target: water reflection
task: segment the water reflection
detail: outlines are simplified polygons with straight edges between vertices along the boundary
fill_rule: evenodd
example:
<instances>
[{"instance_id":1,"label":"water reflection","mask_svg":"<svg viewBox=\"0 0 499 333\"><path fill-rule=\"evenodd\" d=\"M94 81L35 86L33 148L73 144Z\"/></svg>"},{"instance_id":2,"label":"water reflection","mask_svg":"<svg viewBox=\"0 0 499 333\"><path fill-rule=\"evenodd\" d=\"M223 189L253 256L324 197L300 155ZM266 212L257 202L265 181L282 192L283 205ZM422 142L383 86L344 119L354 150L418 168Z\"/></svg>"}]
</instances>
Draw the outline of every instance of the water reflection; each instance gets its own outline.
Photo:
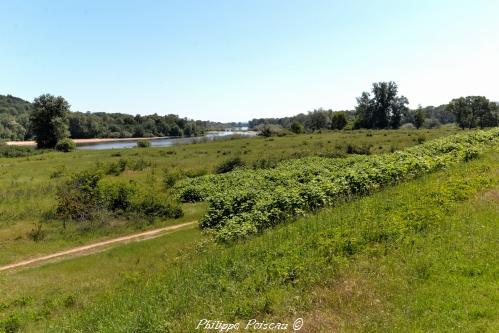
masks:
<instances>
[{"instance_id":1,"label":"water reflection","mask_svg":"<svg viewBox=\"0 0 499 333\"><path fill-rule=\"evenodd\" d=\"M174 138L158 138L150 139L151 145L153 147L165 147L182 144L190 144L194 142L203 142L216 140L218 138L226 138L229 136L244 136L251 137L256 135L256 132L250 131L212 131L203 136L196 137ZM111 149L132 148L137 146L138 139L133 139L129 140L126 140L107 142L77 145L77 149L84 150L100 150Z\"/></svg>"}]
</instances>

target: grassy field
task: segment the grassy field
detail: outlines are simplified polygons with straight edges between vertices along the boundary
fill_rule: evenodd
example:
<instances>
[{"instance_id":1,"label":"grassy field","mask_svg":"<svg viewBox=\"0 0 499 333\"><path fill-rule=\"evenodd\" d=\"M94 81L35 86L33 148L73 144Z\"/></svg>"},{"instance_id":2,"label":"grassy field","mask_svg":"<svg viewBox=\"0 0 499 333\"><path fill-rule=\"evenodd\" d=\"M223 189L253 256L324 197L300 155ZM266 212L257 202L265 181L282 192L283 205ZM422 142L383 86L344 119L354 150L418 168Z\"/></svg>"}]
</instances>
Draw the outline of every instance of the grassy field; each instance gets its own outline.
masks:
<instances>
[{"instance_id":1,"label":"grassy field","mask_svg":"<svg viewBox=\"0 0 499 333\"><path fill-rule=\"evenodd\" d=\"M343 131L270 138L239 138L214 142L203 142L201 138L197 144L162 148L150 148L97 151L78 151L70 153L46 153L29 157L13 158L0 158L0 265L10 263L36 255L40 255L75 246L140 230L198 219L205 209L205 204L183 204L185 216L177 220L166 220L158 219L154 221L130 220L114 218L96 223L69 223L65 229L61 222L51 218L50 213L56 205L56 187L77 171L99 168L105 170L122 160L127 160L127 169L118 176L109 175L105 178L115 181L134 182L150 193L166 193L167 189L164 184L164 172L179 172L188 177L213 172L214 168L225 160L238 156L250 167L257 167L274 163L279 160L309 156L336 156L347 155L347 152L385 153L457 132L456 128L447 126L439 129L429 130ZM41 227L44 237L42 241L35 242L29 234Z\"/></svg>"},{"instance_id":2,"label":"grassy field","mask_svg":"<svg viewBox=\"0 0 499 333\"><path fill-rule=\"evenodd\" d=\"M495 149L470 162L460 164L428 176L300 218L295 222L281 225L257 237L230 245L218 245L201 236L197 229L185 230L150 241L122 246L106 252L36 268L10 272L0 275L0 319L4 328L17 327L27 332L63 331L94 332L193 332L198 321L203 318L233 322L256 318L262 321L278 321L292 323L295 318L304 317L306 332L357 331L496 331L499 327L497 305L499 300L497 259L499 171L499 151ZM238 140L215 144L239 144ZM201 211L204 207L193 207L192 211ZM192 146L174 149L196 149ZM276 142L257 139L262 143Z\"/></svg>"}]
</instances>

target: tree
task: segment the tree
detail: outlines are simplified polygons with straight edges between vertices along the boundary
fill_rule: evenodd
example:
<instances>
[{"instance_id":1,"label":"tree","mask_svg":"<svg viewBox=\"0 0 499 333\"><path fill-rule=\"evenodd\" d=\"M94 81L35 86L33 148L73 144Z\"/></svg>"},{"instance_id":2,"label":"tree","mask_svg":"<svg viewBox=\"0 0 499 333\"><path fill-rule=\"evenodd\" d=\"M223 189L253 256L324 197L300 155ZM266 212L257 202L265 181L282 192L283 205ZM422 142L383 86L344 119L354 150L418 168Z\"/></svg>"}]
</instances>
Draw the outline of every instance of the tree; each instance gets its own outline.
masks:
<instances>
[{"instance_id":1,"label":"tree","mask_svg":"<svg viewBox=\"0 0 499 333\"><path fill-rule=\"evenodd\" d=\"M398 88L395 82L391 81L389 82L383 82L373 83L372 91L373 97L368 93L363 91L361 97L357 98L356 116L355 127L374 128L380 129L390 127L395 129L400 127L401 120L402 116L407 110L408 99L403 96L397 96Z\"/></svg>"},{"instance_id":2,"label":"tree","mask_svg":"<svg viewBox=\"0 0 499 333\"><path fill-rule=\"evenodd\" d=\"M371 128L372 123L374 104L373 106L373 101L370 97L370 94L364 91L361 96L356 99L358 104L355 111L356 111L355 115L354 128L358 129L359 128Z\"/></svg>"},{"instance_id":3,"label":"tree","mask_svg":"<svg viewBox=\"0 0 499 333\"><path fill-rule=\"evenodd\" d=\"M33 103L33 109L30 118L32 129L38 148L54 148L58 141L69 136L68 125L68 117L70 105L62 96L56 97L49 94L44 94L35 99Z\"/></svg>"},{"instance_id":4,"label":"tree","mask_svg":"<svg viewBox=\"0 0 499 333\"><path fill-rule=\"evenodd\" d=\"M452 112L455 116L457 124L463 129L468 128L466 127L472 126L471 111L468 104L466 99L463 97L459 97L461 98L454 99L448 104L447 109Z\"/></svg>"},{"instance_id":5,"label":"tree","mask_svg":"<svg viewBox=\"0 0 499 333\"><path fill-rule=\"evenodd\" d=\"M488 105L487 105L479 110L477 115L478 119L478 124L482 129L488 127L494 127L499 125L498 120L499 122L499 112L498 105L494 102L488 102Z\"/></svg>"},{"instance_id":6,"label":"tree","mask_svg":"<svg viewBox=\"0 0 499 333\"><path fill-rule=\"evenodd\" d=\"M389 107L389 123L390 127L394 129L398 129L399 128L401 123L402 115L406 113L408 109L406 105L409 103L407 98L405 96L401 96L399 97L395 97L392 101L390 106Z\"/></svg>"},{"instance_id":7,"label":"tree","mask_svg":"<svg viewBox=\"0 0 499 333\"><path fill-rule=\"evenodd\" d=\"M467 96L454 99L448 104L447 109L454 114L458 125L463 129L467 128L470 129L479 126L482 128L487 127L496 126L498 117L497 112L497 106L495 103L491 103L488 99L482 96Z\"/></svg>"},{"instance_id":8,"label":"tree","mask_svg":"<svg viewBox=\"0 0 499 333\"><path fill-rule=\"evenodd\" d=\"M423 110L421 106L419 106L414 115L414 124L417 129L421 128L423 126L425 118L425 115Z\"/></svg>"},{"instance_id":9,"label":"tree","mask_svg":"<svg viewBox=\"0 0 499 333\"><path fill-rule=\"evenodd\" d=\"M334 112L331 118L331 129L336 129L340 130L344 128L347 124L348 122L346 114L343 112Z\"/></svg>"},{"instance_id":10,"label":"tree","mask_svg":"<svg viewBox=\"0 0 499 333\"><path fill-rule=\"evenodd\" d=\"M299 122L296 121L292 123L290 128L292 132L296 133L297 134L303 133L305 131L304 128L303 124Z\"/></svg>"},{"instance_id":11,"label":"tree","mask_svg":"<svg viewBox=\"0 0 499 333\"><path fill-rule=\"evenodd\" d=\"M320 110L315 110L311 112L309 112L308 116L308 122L307 127L314 131L330 127L330 119L328 115L328 112L323 110L324 109L318 109Z\"/></svg>"}]
</instances>

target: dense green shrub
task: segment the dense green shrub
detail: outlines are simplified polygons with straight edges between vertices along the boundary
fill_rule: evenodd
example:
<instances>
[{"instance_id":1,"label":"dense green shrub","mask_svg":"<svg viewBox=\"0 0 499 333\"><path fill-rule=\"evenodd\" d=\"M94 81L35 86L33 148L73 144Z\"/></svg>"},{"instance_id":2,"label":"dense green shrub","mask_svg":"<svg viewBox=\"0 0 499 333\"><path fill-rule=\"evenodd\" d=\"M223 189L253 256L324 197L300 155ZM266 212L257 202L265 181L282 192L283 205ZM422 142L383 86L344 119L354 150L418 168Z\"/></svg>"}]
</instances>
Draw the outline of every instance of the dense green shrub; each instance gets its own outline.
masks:
<instances>
[{"instance_id":1,"label":"dense green shrub","mask_svg":"<svg viewBox=\"0 0 499 333\"><path fill-rule=\"evenodd\" d=\"M151 144L150 140L146 140L145 139L141 140L138 140L137 143L137 147L142 148L150 147L151 145Z\"/></svg>"},{"instance_id":2,"label":"dense green shrub","mask_svg":"<svg viewBox=\"0 0 499 333\"><path fill-rule=\"evenodd\" d=\"M180 181L176 187L181 201L207 200L209 204L208 211L200 222L201 227L215 229L220 240L227 240L242 237L255 233L282 222L290 218L321 207L332 205L353 195L362 195L376 190L381 187L430 172L460 161L473 159L486 147L497 143L499 139L499 128L487 131L478 131L442 138L390 154L369 156L359 155L341 159L331 158L310 157L285 161L272 169L240 169L220 175L210 175Z\"/></svg>"},{"instance_id":3,"label":"dense green shrub","mask_svg":"<svg viewBox=\"0 0 499 333\"><path fill-rule=\"evenodd\" d=\"M216 167L214 172L218 174L225 173L235 170L234 169L243 167L246 165L244 161L239 157L235 157L224 161L217 166Z\"/></svg>"},{"instance_id":4,"label":"dense green shrub","mask_svg":"<svg viewBox=\"0 0 499 333\"><path fill-rule=\"evenodd\" d=\"M34 149L36 148L22 146L8 145L4 142L0 142L0 158L3 157L10 158L19 157L23 157L40 154L44 152L44 150Z\"/></svg>"},{"instance_id":5,"label":"dense green shrub","mask_svg":"<svg viewBox=\"0 0 499 333\"><path fill-rule=\"evenodd\" d=\"M101 192L98 186L99 181L102 177L101 173L93 171L83 171L72 176L70 180L67 181L58 188L57 195L57 203L56 214L61 218L65 220L90 220L94 219L102 208L102 199Z\"/></svg>"},{"instance_id":6,"label":"dense green shrub","mask_svg":"<svg viewBox=\"0 0 499 333\"><path fill-rule=\"evenodd\" d=\"M340 130L344 129L348 122L348 117L346 113L344 112L334 112L331 116L331 129L335 129Z\"/></svg>"},{"instance_id":7,"label":"dense green shrub","mask_svg":"<svg viewBox=\"0 0 499 333\"><path fill-rule=\"evenodd\" d=\"M125 159L119 159L118 161L114 162L112 162L105 167L105 172L107 175L111 175L118 176L125 171L128 163L129 162Z\"/></svg>"},{"instance_id":8,"label":"dense green shrub","mask_svg":"<svg viewBox=\"0 0 499 333\"><path fill-rule=\"evenodd\" d=\"M69 152L74 150L76 149L76 145L72 139L68 138L65 138L60 140L56 143L55 148L58 151L65 152Z\"/></svg>"},{"instance_id":9,"label":"dense green shrub","mask_svg":"<svg viewBox=\"0 0 499 333\"><path fill-rule=\"evenodd\" d=\"M187 187L182 190L180 197L179 196L180 201L185 203L188 202L196 202L203 201L205 196L203 196L203 190L199 189L195 187Z\"/></svg>"},{"instance_id":10,"label":"dense green shrub","mask_svg":"<svg viewBox=\"0 0 499 333\"><path fill-rule=\"evenodd\" d=\"M163 183L165 184L166 188L172 188L178 180L179 180L185 177L184 176L183 173L178 170L165 170L164 173Z\"/></svg>"},{"instance_id":11,"label":"dense green shrub","mask_svg":"<svg viewBox=\"0 0 499 333\"><path fill-rule=\"evenodd\" d=\"M293 133L298 134L304 133L305 131L304 125L301 123L296 121L291 124L290 129Z\"/></svg>"},{"instance_id":12,"label":"dense green shrub","mask_svg":"<svg viewBox=\"0 0 499 333\"><path fill-rule=\"evenodd\" d=\"M141 215L150 219L156 218L180 218L183 214L181 207L177 203L171 202L165 197L158 193L146 193L138 202L134 203L132 208L134 213Z\"/></svg>"},{"instance_id":13,"label":"dense green shrub","mask_svg":"<svg viewBox=\"0 0 499 333\"><path fill-rule=\"evenodd\" d=\"M100 184L100 188L102 192L102 197L106 208L113 212L126 212L132 205L132 196L136 191L136 186L132 183L125 183L119 182L121 183Z\"/></svg>"},{"instance_id":14,"label":"dense green shrub","mask_svg":"<svg viewBox=\"0 0 499 333\"><path fill-rule=\"evenodd\" d=\"M265 124L257 126L258 135L265 136L263 137L280 136L284 136L288 134L287 130L283 128L283 127L279 125L268 124Z\"/></svg>"},{"instance_id":15,"label":"dense green shrub","mask_svg":"<svg viewBox=\"0 0 499 333\"><path fill-rule=\"evenodd\" d=\"M65 221L70 220L84 221L97 219L110 214L128 216L134 216L146 217L153 219L157 217L168 218L177 218L183 215L181 207L175 202L170 200L160 193L153 193L147 190L145 193L139 192L135 183L111 182L102 181L102 172L98 171L83 171L73 176L67 181L59 187L57 194L57 203L56 212L57 216Z\"/></svg>"}]
</instances>

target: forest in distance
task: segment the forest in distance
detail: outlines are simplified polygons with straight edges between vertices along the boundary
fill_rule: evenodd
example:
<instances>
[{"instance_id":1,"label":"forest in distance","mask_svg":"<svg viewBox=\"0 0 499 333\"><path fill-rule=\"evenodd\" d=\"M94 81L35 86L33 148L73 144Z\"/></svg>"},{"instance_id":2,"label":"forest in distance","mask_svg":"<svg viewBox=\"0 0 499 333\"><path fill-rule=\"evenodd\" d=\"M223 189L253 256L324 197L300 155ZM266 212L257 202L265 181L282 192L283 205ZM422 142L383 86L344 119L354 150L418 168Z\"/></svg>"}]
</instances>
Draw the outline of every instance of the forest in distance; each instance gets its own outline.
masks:
<instances>
[{"instance_id":1,"label":"forest in distance","mask_svg":"<svg viewBox=\"0 0 499 333\"><path fill-rule=\"evenodd\" d=\"M67 123L71 138L85 139L90 138L120 138L166 136L196 136L211 130L223 130L227 128L239 128L248 125L243 123L223 123L210 121L194 120L183 118L173 114L161 116L156 114L148 115L132 115L121 113L91 112L76 112L68 112ZM9 95L0 95L0 140L30 140L34 138L30 118L33 108L33 104L20 98Z\"/></svg>"},{"instance_id":2,"label":"forest in distance","mask_svg":"<svg viewBox=\"0 0 499 333\"><path fill-rule=\"evenodd\" d=\"M498 102L493 102L482 96L472 96L456 98L444 105L420 107L410 110L407 97L397 95L398 89L396 82L379 82L372 85L371 93L365 92L358 98L355 110L335 111L320 108L290 117L278 118L257 118L244 122L223 123L219 122L187 119L171 113L163 116L156 114L148 115L96 112L72 112L68 103L63 121L67 127L68 135L72 139L99 138L160 137L165 136L181 137L197 136L211 130L223 130L227 128L247 128L259 131L263 136L284 135L289 132L302 133L328 129L355 129L362 128L371 129L400 128L435 128L444 124L455 123L461 128L488 127L498 126ZM35 104L10 95L0 95L0 140L31 140L35 138L32 116Z\"/></svg>"}]
</instances>

